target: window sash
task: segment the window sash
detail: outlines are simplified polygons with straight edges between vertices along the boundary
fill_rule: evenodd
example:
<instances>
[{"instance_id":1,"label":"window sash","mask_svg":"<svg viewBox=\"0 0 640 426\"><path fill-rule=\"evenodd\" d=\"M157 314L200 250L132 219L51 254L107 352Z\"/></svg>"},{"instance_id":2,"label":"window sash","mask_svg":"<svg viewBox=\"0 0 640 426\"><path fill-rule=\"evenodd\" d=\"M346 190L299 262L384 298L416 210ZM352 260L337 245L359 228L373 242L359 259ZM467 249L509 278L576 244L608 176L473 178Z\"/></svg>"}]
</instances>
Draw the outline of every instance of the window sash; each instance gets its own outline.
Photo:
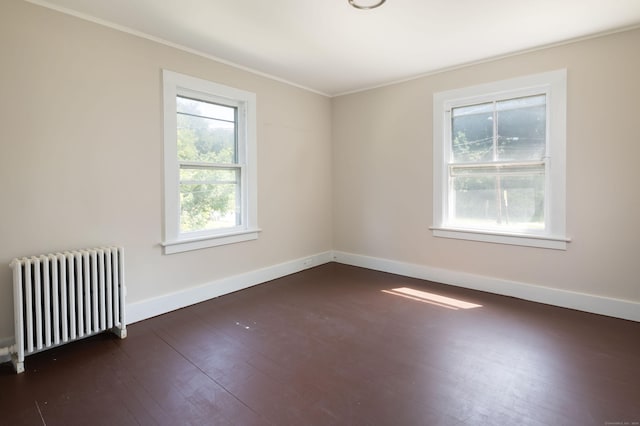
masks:
<instances>
[{"instance_id":1,"label":"window sash","mask_svg":"<svg viewBox=\"0 0 640 426\"><path fill-rule=\"evenodd\" d=\"M548 138L549 132L548 107L546 103L548 96L547 89L533 89L523 93L519 91L497 95L487 95L479 103L477 99L458 102L455 107L450 105L446 129L447 179L448 183L445 191L444 216L442 221L443 225L482 231L500 230L502 232L528 233L534 235L545 233L548 228L547 196L550 185L546 171L548 167ZM541 158L535 161L501 161L497 160L498 130L497 114L501 111L500 105L512 105L520 100L538 106L545 102L545 146ZM493 118L490 138L492 146L492 161L468 161L454 162L454 143L453 135L454 123L454 115L460 116L476 114L480 112L487 113ZM521 189L521 193L528 191L533 197L526 209L533 218L542 218L542 223L537 220L511 220L509 213L509 193L517 192L503 188L503 178L505 183L514 178L530 179L528 188ZM464 203L459 201L457 185L464 185L464 179L474 179L483 183L487 188L466 191L468 198L473 199L472 194L476 194L476 199L483 199L487 204L485 215L460 216ZM539 199L533 195L540 191L535 176L541 177L544 182L542 186L542 203L544 211L533 214L538 210L533 206ZM467 204L472 202L466 199Z\"/></svg>"},{"instance_id":2,"label":"window sash","mask_svg":"<svg viewBox=\"0 0 640 426\"><path fill-rule=\"evenodd\" d=\"M180 165L180 172L187 171L214 172L211 176L202 178L193 177L184 179L181 177L179 182L180 204L180 235L191 236L207 233L226 232L243 228L246 221L244 212L245 210L242 198L242 179L244 166L240 165L221 165L183 162ZM233 204L225 206L231 211L223 215L219 208L212 208L208 215L213 216L200 229L184 229L183 222L189 217L184 208L186 203L183 198L212 191L227 193L228 204ZM230 176L225 179L216 176L215 172L232 172ZM218 194L218 201L223 198L224 194ZM185 190L185 188L194 187L192 191Z\"/></svg>"},{"instance_id":3,"label":"window sash","mask_svg":"<svg viewBox=\"0 0 640 426\"><path fill-rule=\"evenodd\" d=\"M529 92L521 96L497 96L484 99L482 103L461 103L450 107L447 137L449 159L456 162L477 163L485 161L501 162L516 161L530 161L547 157L549 129L548 124L547 90ZM514 127L507 115L520 112L520 121L525 120L524 127ZM518 116L510 118L518 121ZM457 143L459 137L465 138ZM541 111L544 119L540 120ZM519 130L514 134L515 128ZM471 140L466 139L471 135ZM544 131L540 132L542 126Z\"/></svg>"},{"instance_id":4,"label":"window sash","mask_svg":"<svg viewBox=\"0 0 640 426\"><path fill-rule=\"evenodd\" d=\"M186 161L176 158L179 170L178 197L180 214L177 235L191 237L195 235L226 232L242 228L246 222L244 215L245 196L242 191L242 165L238 163L242 161L244 152L239 149L239 140L243 135L240 130L243 126L239 122L240 112L244 104L235 102L229 103L210 95L197 95L189 91L179 89L176 96L176 106L182 100L191 101L193 109L198 109L199 114L189 113L176 108L176 118L187 116L204 120L201 124L212 123L227 123L233 127L231 160L223 163L216 163L204 161ZM213 172L235 171L233 180L219 180L214 173L209 173L209 178L198 178L197 175L207 175L206 171ZM194 171L192 179L183 179L184 171ZM177 142L180 140L180 130L176 129ZM210 127L206 127L205 134L214 130Z\"/></svg>"},{"instance_id":5,"label":"window sash","mask_svg":"<svg viewBox=\"0 0 640 426\"><path fill-rule=\"evenodd\" d=\"M448 226L481 230L493 230L526 232L537 234L545 232L546 222L545 210L546 162L534 162L467 164L449 164L448 206L445 222Z\"/></svg>"}]
</instances>

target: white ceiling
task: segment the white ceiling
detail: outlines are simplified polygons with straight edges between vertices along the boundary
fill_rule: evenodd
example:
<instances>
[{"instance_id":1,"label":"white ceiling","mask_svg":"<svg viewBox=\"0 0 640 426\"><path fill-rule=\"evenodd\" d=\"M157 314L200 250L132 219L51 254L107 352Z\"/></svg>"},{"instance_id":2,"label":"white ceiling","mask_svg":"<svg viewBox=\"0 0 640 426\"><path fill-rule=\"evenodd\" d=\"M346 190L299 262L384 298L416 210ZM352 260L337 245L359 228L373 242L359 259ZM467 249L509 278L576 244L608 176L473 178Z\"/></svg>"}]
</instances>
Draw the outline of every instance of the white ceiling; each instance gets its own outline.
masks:
<instances>
[{"instance_id":1,"label":"white ceiling","mask_svg":"<svg viewBox=\"0 0 640 426\"><path fill-rule=\"evenodd\" d=\"M342 94L486 59L596 34L640 25L640 0L390 0L375 10L356 10L345 0L26 0L31 2L112 26L166 41L327 95Z\"/></svg>"}]
</instances>

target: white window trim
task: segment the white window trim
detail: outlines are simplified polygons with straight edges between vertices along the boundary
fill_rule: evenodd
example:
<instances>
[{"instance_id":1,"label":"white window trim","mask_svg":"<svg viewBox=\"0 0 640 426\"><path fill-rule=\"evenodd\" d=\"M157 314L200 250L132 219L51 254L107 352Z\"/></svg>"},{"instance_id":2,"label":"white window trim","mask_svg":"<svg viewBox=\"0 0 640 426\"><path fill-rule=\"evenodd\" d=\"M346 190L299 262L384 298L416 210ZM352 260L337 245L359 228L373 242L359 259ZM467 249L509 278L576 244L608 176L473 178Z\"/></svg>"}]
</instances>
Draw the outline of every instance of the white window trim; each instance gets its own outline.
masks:
<instances>
[{"instance_id":1,"label":"white window trim","mask_svg":"<svg viewBox=\"0 0 640 426\"><path fill-rule=\"evenodd\" d=\"M169 71L163 69L164 145L164 232L162 245L166 254L170 254L257 239L260 231L257 225L257 164L256 121L256 95L253 93L197 78ZM184 233L180 233L179 162L177 156L177 124L176 95L189 95L198 99L215 101L224 100L226 104L238 106L238 115L245 115L239 119L239 123L244 125L238 132L244 136L238 138L239 163L241 170L242 225L237 227L220 230L212 230Z\"/></svg>"},{"instance_id":2,"label":"white window trim","mask_svg":"<svg viewBox=\"0 0 640 426\"><path fill-rule=\"evenodd\" d=\"M433 224L430 228L434 236L448 238L545 248L566 250L566 243L571 241L566 234L566 69L547 72L437 93L434 94L433 117ZM547 118L548 122L547 149L547 175L545 193L545 212L546 228L544 233L529 233L505 232L489 230L456 228L446 224L448 192L448 178L446 165L450 149L448 145L450 129L448 123L452 107L477 103L497 97L511 95L512 92L520 95L540 93L547 93Z\"/></svg>"}]
</instances>

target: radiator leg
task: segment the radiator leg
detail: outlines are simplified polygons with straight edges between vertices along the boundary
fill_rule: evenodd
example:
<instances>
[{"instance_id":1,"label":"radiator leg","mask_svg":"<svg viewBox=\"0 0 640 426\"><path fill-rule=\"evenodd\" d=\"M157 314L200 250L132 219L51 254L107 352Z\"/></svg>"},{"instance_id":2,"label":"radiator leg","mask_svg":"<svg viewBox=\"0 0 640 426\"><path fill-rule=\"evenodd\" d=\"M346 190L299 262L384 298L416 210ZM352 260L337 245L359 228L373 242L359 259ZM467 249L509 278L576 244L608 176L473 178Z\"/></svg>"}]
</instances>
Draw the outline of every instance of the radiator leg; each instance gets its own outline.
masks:
<instances>
[{"instance_id":1,"label":"radiator leg","mask_svg":"<svg viewBox=\"0 0 640 426\"><path fill-rule=\"evenodd\" d=\"M11 360L15 370L17 374L23 373L24 371L24 358L21 362L18 358L19 358L17 354L12 354L11 356Z\"/></svg>"},{"instance_id":2,"label":"radiator leg","mask_svg":"<svg viewBox=\"0 0 640 426\"><path fill-rule=\"evenodd\" d=\"M110 329L110 332L114 334L120 338L121 339L123 339L127 337L127 334L126 327L123 326L122 328L118 327L114 327Z\"/></svg>"}]
</instances>

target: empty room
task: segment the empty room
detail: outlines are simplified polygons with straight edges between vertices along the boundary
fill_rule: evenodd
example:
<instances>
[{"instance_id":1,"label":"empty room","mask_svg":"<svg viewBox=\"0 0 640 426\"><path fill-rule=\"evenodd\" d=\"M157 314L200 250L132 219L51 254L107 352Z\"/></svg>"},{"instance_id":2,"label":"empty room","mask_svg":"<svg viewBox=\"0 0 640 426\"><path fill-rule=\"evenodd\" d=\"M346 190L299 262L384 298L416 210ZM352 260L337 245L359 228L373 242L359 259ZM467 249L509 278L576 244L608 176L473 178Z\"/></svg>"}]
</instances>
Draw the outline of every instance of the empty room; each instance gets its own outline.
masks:
<instances>
[{"instance_id":1,"label":"empty room","mask_svg":"<svg viewBox=\"0 0 640 426\"><path fill-rule=\"evenodd\" d=\"M0 5L0 126L1 130L0 295L0 425L640 425L640 81L640 2L636 0L587 1L301 0L110 0L1 0Z\"/></svg>"}]
</instances>

